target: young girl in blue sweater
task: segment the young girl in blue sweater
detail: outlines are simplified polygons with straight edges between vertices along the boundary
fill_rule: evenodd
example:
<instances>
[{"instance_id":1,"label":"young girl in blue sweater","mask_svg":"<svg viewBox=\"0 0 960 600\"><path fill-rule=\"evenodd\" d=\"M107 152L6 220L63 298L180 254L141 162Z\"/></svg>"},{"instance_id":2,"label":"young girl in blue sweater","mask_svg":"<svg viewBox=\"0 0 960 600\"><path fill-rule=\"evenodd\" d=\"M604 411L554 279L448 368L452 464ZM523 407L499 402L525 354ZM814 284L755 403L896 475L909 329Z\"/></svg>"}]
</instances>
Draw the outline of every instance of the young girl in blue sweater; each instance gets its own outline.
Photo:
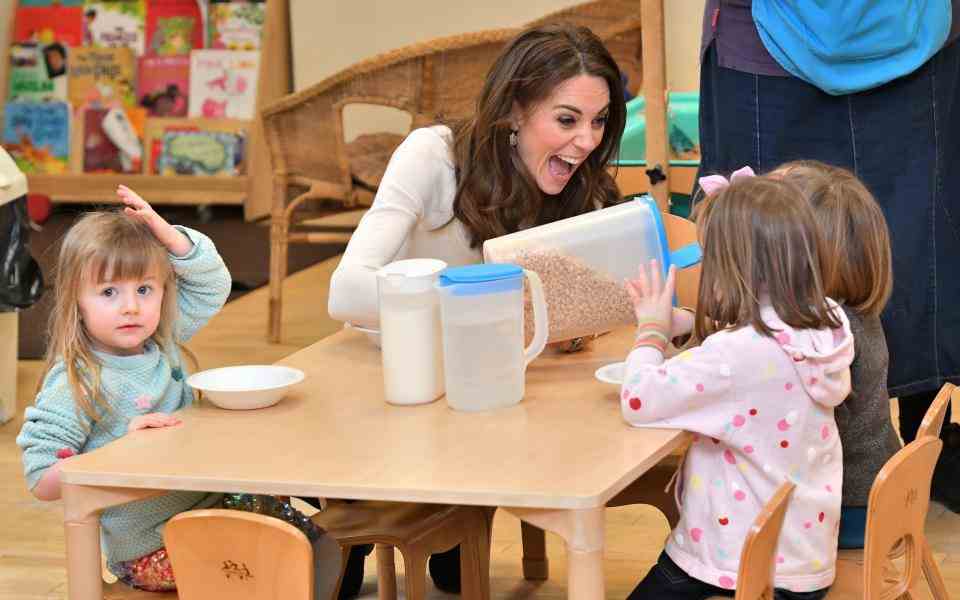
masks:
<instances>
[{"instance_id":1,"label":"young girl in blue sweater","mask_svg":"<svg viewBox=\"0 0 960 600\"><path fill-rule=\"evenodd\" d=\"M230 274L210 239L198 231L170 225L133 191L120 185L117 196L125 206L122 212L91 212L80 218L65 235L59 252L45 371L34 406L28 407L17 443L22 448L25 476L32 493L41 500L59 500L61 493L60 466L74 455L89 452L137 430L181 425L175 412L192 404L193 392L187 385L182 345L223 307L231 288ZM101 516L101 538L109 569L124 583L149 591L168 591L177 587L162 538L162 527L171 517L183 511L221 506L266 512L291 521L308 535L316 550L332 546L323 555L339 561L338 545L307 519L274 498L178 491L104 510ZM340 567L326 562L324 570L337 573ZM318 574L318 589L326 584Z\"/></svg>"}]
</instances>

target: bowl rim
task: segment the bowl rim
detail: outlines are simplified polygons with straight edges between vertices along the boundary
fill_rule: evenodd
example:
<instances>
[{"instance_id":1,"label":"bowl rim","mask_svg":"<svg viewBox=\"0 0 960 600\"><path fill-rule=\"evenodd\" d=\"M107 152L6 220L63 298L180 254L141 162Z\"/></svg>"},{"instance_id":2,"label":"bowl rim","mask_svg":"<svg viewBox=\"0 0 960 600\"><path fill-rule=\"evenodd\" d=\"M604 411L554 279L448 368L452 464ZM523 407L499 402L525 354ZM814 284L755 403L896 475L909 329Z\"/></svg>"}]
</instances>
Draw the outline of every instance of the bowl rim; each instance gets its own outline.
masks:
<instances>
[{"instance_id":1,"label":"bowl rim","mask_svg":"<svg viewBox=\"0 0 960 600\"><path fill-rule=\"evenodd\" d=\"M209 392L236 393L240 393L275 390L291 386L301 382L305 379L305 375L303 371L296 368L283 365L251 364L245 365L235 365L213 368L200 371L189 376L186 381L187 385L194 389ZM190 381L195 381L202 375L219 371L225 371L245 368L256 367L287 371L293 375L293 379L290 381L274 385L240 390L236 389L225 389L221 387L201 386L196 385Z\"/></svg>"}]
</instances>

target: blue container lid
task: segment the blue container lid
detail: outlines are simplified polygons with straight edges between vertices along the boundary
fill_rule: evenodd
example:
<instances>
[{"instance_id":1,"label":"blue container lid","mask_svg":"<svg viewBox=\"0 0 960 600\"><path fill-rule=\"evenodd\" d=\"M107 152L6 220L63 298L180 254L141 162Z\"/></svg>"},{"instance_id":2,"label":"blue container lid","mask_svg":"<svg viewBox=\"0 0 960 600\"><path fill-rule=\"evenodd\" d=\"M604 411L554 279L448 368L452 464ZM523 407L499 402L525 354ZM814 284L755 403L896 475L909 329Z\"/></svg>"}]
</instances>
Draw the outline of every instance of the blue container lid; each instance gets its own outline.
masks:
<instances>
[{"instance_id":1,"label":"blue container lid","mask_svg":"<svg viewBox=\"0 0 960 600\"><path fill-rule=\"evenodd\" d=\"M456 284L464 284L483 283L520 278L523 274L523 269L517 265L506 263L494 263L492 264L479 264L448 268L441 272L439 279L439 286L444 287Z\"/></svg>"}]
</instances>

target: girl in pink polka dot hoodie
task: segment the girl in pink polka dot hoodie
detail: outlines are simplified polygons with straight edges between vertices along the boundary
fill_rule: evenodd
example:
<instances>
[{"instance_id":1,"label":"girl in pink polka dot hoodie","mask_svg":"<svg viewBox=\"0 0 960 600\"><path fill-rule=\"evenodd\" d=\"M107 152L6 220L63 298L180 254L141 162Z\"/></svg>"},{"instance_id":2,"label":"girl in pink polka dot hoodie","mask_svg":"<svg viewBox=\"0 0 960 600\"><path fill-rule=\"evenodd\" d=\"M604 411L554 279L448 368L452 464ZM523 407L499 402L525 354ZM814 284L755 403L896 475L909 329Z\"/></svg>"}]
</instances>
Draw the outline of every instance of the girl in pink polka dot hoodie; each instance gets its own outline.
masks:
<instances>
[{"instance_id":1,"label":"girl in pink polka dot hoodie","mask_svg":"<svg viewBox=\"0 0 960 600\"><path fill-rule=\"evenodd\" d=\"M696 434L685 459L677 491L681 515L658 562L631 594L630 600L649 598L704 598L714 595L733 595L743 542L761 508L786 479L796 484L786 515L776 554L775 597L806 600L824 597L833 580L841 502L842 455L833 412L850 392L850 365L854 355L853 339L845 313L823 294L820 260L826 260L812 211L793 184L764 177L740 178L706 200L698 222L704 254L694 335L702 343L666 361L664 353L668 338L682 332L670 331L674 276L672 267L663 285L656 263L627 284L638 318L637 342L626 361L621 400L623 417L634 427L682 428Z\"/></svg>"}]
</instances>

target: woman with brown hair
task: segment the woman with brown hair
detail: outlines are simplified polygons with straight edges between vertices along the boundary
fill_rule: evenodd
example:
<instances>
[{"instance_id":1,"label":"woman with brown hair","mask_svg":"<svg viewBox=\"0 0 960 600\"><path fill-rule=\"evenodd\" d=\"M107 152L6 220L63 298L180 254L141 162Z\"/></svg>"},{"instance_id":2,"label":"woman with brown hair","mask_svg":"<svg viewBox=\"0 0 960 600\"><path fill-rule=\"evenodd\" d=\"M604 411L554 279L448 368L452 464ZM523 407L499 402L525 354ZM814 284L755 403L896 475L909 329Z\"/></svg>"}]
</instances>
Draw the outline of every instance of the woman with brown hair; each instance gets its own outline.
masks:
<instances>
[{"instance_id":1,"label":"woman with brown hair","mask_svg":"<svg viewBox=\"0 0 960 600\"><path fill-rule=\"evenodd\" d=\"M587 28L553 24L525 30L509 43L490 69L473 117L451 126L441 124L412 131L391 158L372 206L360 223L330 284L329 311L332 318L367 327L379 326L375 271L391 261L406 258L438 258L453 266L482 262L481 246L485 240L617 203L621 197L606 167L617 151L625 120L625 103L619 68L600 40Z\"/></svg>"}]
</instances>

